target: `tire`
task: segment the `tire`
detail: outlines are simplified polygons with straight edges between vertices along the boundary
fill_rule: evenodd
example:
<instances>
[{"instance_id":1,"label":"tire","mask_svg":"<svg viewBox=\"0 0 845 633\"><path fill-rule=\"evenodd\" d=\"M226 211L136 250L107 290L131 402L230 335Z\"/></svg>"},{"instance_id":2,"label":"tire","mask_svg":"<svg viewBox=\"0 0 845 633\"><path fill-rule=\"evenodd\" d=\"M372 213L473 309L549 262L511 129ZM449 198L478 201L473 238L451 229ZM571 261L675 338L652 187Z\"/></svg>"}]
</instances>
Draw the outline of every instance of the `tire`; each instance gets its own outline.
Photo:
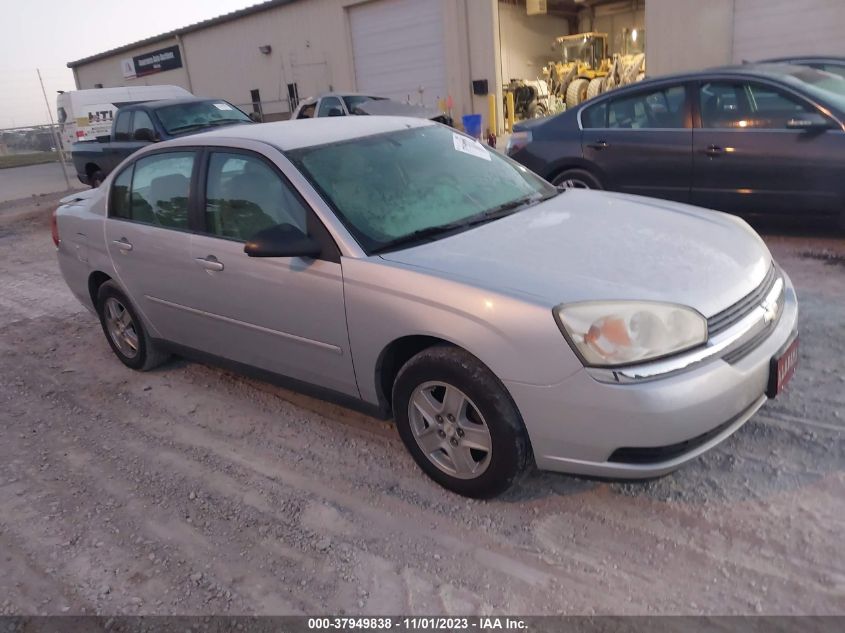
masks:
<instances>
[{"instance_id":1,"label":"tire","mask_svg":"<svg viewBox=\"0 0 845 633\"><path fill-rule=\"evenodd\" d=\"M102 171L98 170L89 175L89 183L92 188L98 188L102 183L105 179L105 175Z\"/></svg>"},{"instance_id":2,"label":"tire","mask_svg":"<svg viewBox=\"0 0 845 633\"><path fill-rule=\"evenodd\" d=\"M560 188L575 189L592 189L599 190L604 189L598 179L586 170L576 169L570 169L564 171L552 178L551 183Z\"/></svg>"},{"instance_id":3,"label":"tire","mask_svg":"<svg viewBox=\"0 0 845 633\"><path fill-rule=\"evenodd\" d=\"M435 346L422 351L408 361L400 370L393 385L393 409L400 437L418 465L430 478L445 488L461 495L477 498L490 498L510 488L527 469L532 460L530 445L520 413L502 384L488 368L468 352L452 346Z\"/></svg>"},{"instance_id":4,"label":"tire","mask_svg":"<svg viewBox=\"0 0 845 633\"><path fill-rule=\"evenodd\" d=\"M153 369L167 360L170 355L155 346L131 303L114 281L107 281L100 287L97 297L97 311L103 331L114 353L123 364L135 370L146 371Z\"/></svg>"},{"instance_id":5,"label":"tire","mask_svg":"<svg viewBox=\"0 0 845 633\"><path fill-rule=\"evenodd\" d=\"M568 86L566 92L566 105L567 109L573 108L580 103L585 100L589 82L587 79L579 78L575 78Z\"/></svg>"},{"instance_id":6,"label":"tire","mask_svg":"<svg viewBox=\"0 0 845 633\"><path fill-rule=\"evenodd\" d=\"M602 91L604 79L599 77L596 77L589 82L586 94L586 99L588 100L593 98L599 95Z\"/></svg>"},{"instance_id":7,"label":"tire","mask_svg":"<svg viewBox=\"0 0 845 633\"><path fill-rule=\"evenodd\" d=\"M535 101L528 106L527 113L528 118L541 118L547 116L547 110L545 105L541 103Z\"/></svg>"}]
</instances>

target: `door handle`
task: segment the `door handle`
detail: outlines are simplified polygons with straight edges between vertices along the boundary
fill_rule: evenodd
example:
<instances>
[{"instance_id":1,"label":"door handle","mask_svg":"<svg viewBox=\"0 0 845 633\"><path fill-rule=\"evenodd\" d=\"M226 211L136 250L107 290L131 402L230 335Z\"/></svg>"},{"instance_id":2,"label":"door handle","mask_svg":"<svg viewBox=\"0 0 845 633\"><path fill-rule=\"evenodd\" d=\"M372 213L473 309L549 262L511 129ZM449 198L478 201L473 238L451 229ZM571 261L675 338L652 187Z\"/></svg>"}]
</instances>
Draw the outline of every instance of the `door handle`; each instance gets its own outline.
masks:
<instances>
[{"instance_id":1,"label":"door handle","mask_svg":"<svg viewBox=\"0 0 845 633\"><path fill-rule=\"evenodd\" d=\"M216 257L212 255L207 255L209 256L195 258L196 261L207 270L212 271L220 271L224 270L224 265Z\"/></svg>"},{"instance_id":2,"label":"door handle","mask_svg":"<svg viewBox=\"0 0 845 633\"><path fill-rule=\"evenodd\" d=\"M592 149L599 151L606 149L610 146L605 140L600 140L593 143L588 143L587 146Z\"/></svg>"},{"instance_id":3,"label":"door handle","mask_svg":"<svg viewBox=\"0 0 845 633\"><path fill-rule=\"evenodd\" d=\"M724 152L723 148L712 144L707 146L704 153L711 157L716 157L721 156Z\"/></svg>"},{"instance_id":4,"label":"door handle","mask_svg":"<svg viewBox=\"0 0 845 633\"><path fill-rule=\"evenodd\" d=\"M133 248L132 244L124 237L119 240L113 240L113 244L115 245L121 250L125 252L131 251Z\"/></svg>"}]
</instances>

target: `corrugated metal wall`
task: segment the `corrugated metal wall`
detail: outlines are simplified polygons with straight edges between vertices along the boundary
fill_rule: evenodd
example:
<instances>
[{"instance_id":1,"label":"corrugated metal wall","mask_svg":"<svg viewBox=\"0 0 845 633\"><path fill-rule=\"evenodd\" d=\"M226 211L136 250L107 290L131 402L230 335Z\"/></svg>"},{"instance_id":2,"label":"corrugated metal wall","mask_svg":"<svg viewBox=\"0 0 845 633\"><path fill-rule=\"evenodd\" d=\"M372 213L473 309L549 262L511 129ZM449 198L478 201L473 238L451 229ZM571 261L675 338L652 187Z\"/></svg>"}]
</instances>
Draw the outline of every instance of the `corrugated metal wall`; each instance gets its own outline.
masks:
<instances>
[{"instance_id":1,"label":"corrugated metal wall","mask_svg":"<svg viewBox=\"0 0 845 633\"><path fill-rule=\"evenodd\" d=\"M842 34L845 29L845 0L793 0L785 1L763 0L734 0L733 56L733 62L750 61L787 55L816 54L845 55L845 39Z\"/></svg>"}]
</instances>

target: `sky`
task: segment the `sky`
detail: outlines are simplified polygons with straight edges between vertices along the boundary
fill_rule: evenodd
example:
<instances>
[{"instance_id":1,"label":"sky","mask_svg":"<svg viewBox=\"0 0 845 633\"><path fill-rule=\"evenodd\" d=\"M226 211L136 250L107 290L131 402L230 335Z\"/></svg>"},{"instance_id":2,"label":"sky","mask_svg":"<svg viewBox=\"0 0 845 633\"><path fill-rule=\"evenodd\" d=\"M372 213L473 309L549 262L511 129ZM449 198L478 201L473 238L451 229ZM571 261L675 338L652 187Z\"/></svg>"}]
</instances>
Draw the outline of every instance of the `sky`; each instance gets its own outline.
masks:
<instances>
[{"instance_id":1,"label":"sky","mask_svg":"<svg viewBox=\"0 0 845 633\"><path fill-rule=\"evenodd\" d=\"M28 0L12 4L12 0L1 0L3 18L0 22L0 129L12 127L49 123L49 116L35 69L40 69L53 118L57 91L75 89L72 72L65 66L68 62L258 3L258 0Z\"/></svg>"}]
</instances>

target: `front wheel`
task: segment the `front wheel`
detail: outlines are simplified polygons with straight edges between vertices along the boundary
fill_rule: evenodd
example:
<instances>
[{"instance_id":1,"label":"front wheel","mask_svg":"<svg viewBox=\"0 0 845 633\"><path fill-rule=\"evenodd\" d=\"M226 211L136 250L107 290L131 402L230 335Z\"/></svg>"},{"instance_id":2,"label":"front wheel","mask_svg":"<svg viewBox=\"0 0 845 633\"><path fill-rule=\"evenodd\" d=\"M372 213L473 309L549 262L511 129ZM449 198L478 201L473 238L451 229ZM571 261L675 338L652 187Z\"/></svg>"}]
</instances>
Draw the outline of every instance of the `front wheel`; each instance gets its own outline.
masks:
<instances>
[{"instance_id":1,"label":"front wheel","mask_svg":"<svg viewBox=\"0 0 845 633\"><path fill-rule=\"evenodd\" d=\"M476 358L464 350L448 346L437 346L422 351L404 365L396 378L393 389L393 407L399 433L406 447L422 470L440 485L461 495L479 498L489 498L507 490L527 468L530 461L530 446L520 414L500 381Z\"/></svg>"},{"instance_id":2,"label":"front wheel","mask_svg":"<svg viewBox=\"0 0 845 633\"><path fill-rule=\"evenodd\" d=\"M90 186L93 188L97 188L101 185L105 178L105 174L101 171L97 170L90 175L89 180Z\"/></svg>"},{"instance_id":3,"label":"front wheel","mask_svg":"<svg viewBox=\"0 0 845 633\"><path fill-rule=\"evenodd\" d=\"M107 281L100 287L97 298L97 310L103 331L113 351L122 363L133 369L147 371L159 365L168 359L169 355L156 347L130 302L114 281Z\"/></svg>"},{"instance_id":4,"label":"front wheel","mask_svg":"<svg viewBox=\"0 0 845 633\"><path fill-rule=\"evenodd\" d=\"M552 179L552 183L559 188L566 189L597 189L599 190L603 188L597 178L585 170L577 169L570 169L559 174Z\"/></svg>"}]
</instances>

